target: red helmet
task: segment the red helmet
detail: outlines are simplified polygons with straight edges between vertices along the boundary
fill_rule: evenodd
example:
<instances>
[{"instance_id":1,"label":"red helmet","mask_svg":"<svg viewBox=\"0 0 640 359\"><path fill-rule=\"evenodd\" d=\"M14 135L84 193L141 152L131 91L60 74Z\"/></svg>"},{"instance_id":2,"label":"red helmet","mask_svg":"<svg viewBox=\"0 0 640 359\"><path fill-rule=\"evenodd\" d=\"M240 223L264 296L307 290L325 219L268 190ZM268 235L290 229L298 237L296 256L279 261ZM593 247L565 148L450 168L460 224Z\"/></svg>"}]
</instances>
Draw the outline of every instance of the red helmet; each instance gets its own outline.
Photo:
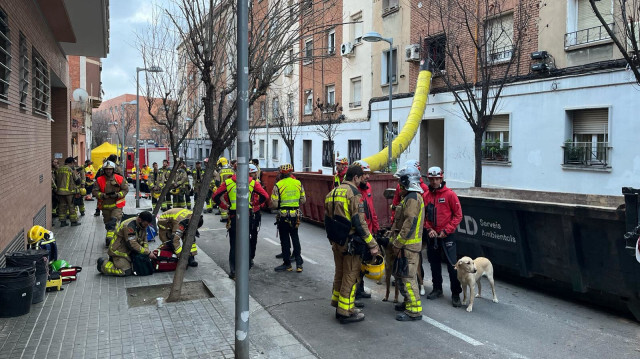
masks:
<instances>
[{"instance_id":1,"label":"red helmet","mask_svg":"<svg viewBox=\"0 0 640 359\"><path fill-rule=\"evenodd\" d=\"M348 159L345 157L341 158L336 159L336 164L347 165L349 164Z\"/></svg>"}]
</instances>

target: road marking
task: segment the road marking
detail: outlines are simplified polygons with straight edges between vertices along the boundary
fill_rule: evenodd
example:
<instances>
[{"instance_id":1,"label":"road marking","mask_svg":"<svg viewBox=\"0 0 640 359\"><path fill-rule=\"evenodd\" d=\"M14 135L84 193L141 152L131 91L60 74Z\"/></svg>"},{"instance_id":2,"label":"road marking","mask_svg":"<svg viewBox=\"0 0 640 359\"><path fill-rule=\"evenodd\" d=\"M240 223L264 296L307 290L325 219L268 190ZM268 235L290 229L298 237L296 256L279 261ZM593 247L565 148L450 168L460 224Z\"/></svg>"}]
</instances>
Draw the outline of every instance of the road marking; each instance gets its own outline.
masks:
<instances>
[{"instance_id":1,"label":"road marking","mask_svg":"<svg viewBox=\"0 0 640 359\"><path fill-rule=\"evenodd\" d=\"M263 237L263 239L274 245L279 246L281 244L267 237ZM306 261L313 264L317 265L319 263L303 255L300 256Z\"/></svg>"},{"instance_id":2,"label":"road marking","mask_svg":"<svg viewBox=\"0 0 640 359\"><path fill-rule=\"evenodd\" d=\"M423 314L423 318L422 320L460 339L474 346L480 346L485 344L476 340L447 326Z\"/></svg>"},{"instance_id":3,"label":"road marking","mask_svg":"<svg viewBox=\"0 0 640 359\"><path fill-rule=\"evenodd\" d=\"M228 229L224 228L201 228L197 230L203 232L210 231L220 231L225 230L225 231Z\"/></svg>"}]
</instances>

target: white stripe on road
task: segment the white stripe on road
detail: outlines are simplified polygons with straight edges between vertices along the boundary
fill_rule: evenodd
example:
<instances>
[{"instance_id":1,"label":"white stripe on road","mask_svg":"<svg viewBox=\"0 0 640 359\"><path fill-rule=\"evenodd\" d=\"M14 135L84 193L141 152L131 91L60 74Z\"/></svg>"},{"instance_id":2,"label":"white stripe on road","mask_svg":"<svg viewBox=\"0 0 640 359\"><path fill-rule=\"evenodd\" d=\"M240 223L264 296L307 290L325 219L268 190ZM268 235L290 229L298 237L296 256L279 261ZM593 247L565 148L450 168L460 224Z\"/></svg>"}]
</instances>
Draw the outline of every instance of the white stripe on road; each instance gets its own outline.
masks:
<instances>
[{"instance_id":1,"label":"white stripe on road","mask_svg":"<svg viewBox=\"0 0 640 359\"><path fill-rule=\"evenodd\" d=\"M479 346L484 344L476 340L449 327L423 314L423 318L422 320L460 339L474 346Z\"/></svg>"},{"instance_id":2,"label":"white stripe on road","mask_svg":"<svg viewBox=\"0 0 640 359\"><path fill-rule=\"evenodd\" d=\"M303 255L300 256L306 261L316 265L319 263ZM274 245L279 246L281 244L269 238L265 237L263 237L264 239L265 240Z\"/></svg>"}]
</instances>

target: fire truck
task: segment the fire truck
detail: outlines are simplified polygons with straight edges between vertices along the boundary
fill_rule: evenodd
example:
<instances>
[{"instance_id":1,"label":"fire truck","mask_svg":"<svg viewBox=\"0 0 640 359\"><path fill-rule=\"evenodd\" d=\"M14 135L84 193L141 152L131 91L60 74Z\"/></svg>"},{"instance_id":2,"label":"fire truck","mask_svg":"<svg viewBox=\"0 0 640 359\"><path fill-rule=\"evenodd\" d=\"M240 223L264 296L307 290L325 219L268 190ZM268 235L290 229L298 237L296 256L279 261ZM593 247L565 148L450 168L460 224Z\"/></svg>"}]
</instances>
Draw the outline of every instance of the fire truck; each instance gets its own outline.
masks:
<instances>
[{"instance_id":1,"label":"fire truck","mask_svg":"<svg viewBox=\"0 0 640 359\"><path fill-rule=\"evenodd\" d=\"M171 162L170 157L170 149L167 147L146 147L139 148L139 162L140 166L136 168L139 169L146 164L148 164L150 168L154 162L158 162L158 167L161 168L163 159ZM132 183L136 181L136 173L134 173L135 149L128 149L126 152L126 166L127 180Z\"/></svg>"}]
</instances>

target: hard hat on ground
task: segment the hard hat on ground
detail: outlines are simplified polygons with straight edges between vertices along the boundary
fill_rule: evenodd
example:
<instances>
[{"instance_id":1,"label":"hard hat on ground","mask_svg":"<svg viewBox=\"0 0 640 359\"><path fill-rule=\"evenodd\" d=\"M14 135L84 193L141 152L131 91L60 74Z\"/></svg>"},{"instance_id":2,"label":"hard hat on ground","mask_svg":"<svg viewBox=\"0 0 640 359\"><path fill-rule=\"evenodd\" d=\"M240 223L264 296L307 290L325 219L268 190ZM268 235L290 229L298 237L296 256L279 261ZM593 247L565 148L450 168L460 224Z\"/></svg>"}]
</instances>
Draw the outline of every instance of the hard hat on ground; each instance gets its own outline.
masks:
<instances>
[{"instance_id":1,"label":"hard hat on ground","mask_svg":"<svg viewBox=\"0 0 640 359\"><path fill-rule=\"evenodd\" d=\"M442 169L441 168L437 166L433 166L428 169L428 172L427 177L430 178L443 178L444 173Z\"/></svg>"},{"instance_id":2,"label":"hard hat on ground","mask_svg":"<svg viewBox=\"0 0 640 359\"><path fill-rule=\"evenodd\" d=\"M66 268L71 266L64 260L57 260L50 263L51 266L54 271L58 271L62 268Z\"/></svg>"},{"instance_id":3,"label":"hard hat on ground","mask_svg":"<svg viewBox=\"0 0 640 359\"><path fill-rule=\"evenodd\" d=\"M378 253L371 261L367 263L367 262L361 264L361 271L365 272L365 276L373 280L378 280L382 279L384 272L385 268L385 264L384 257Z\"/></svg>"},{"instance_id":4,"label":"hard hat on ground","mask_svg":"<svg viewBox=\"0 0 640 359\"><path fill-rule=\"evenodd\" d=\"M365 173L370 173L371 171L369 164L365 161L361 160L356 160L358 161L354 161L353 165L357 165L360 166Z\"/></svg>"},{"instance_id":5,"label":"hard hat on ground","mask_svg":"<svg viewBox=\"0 0 640 359\"><path fill-rule=\"evenodd\" d=\"M293 167L292 165L287 163L288 164L284 164L280 166L279 167L279 172L285 174L293 172Z\"/></svg>"}]
</instances>

